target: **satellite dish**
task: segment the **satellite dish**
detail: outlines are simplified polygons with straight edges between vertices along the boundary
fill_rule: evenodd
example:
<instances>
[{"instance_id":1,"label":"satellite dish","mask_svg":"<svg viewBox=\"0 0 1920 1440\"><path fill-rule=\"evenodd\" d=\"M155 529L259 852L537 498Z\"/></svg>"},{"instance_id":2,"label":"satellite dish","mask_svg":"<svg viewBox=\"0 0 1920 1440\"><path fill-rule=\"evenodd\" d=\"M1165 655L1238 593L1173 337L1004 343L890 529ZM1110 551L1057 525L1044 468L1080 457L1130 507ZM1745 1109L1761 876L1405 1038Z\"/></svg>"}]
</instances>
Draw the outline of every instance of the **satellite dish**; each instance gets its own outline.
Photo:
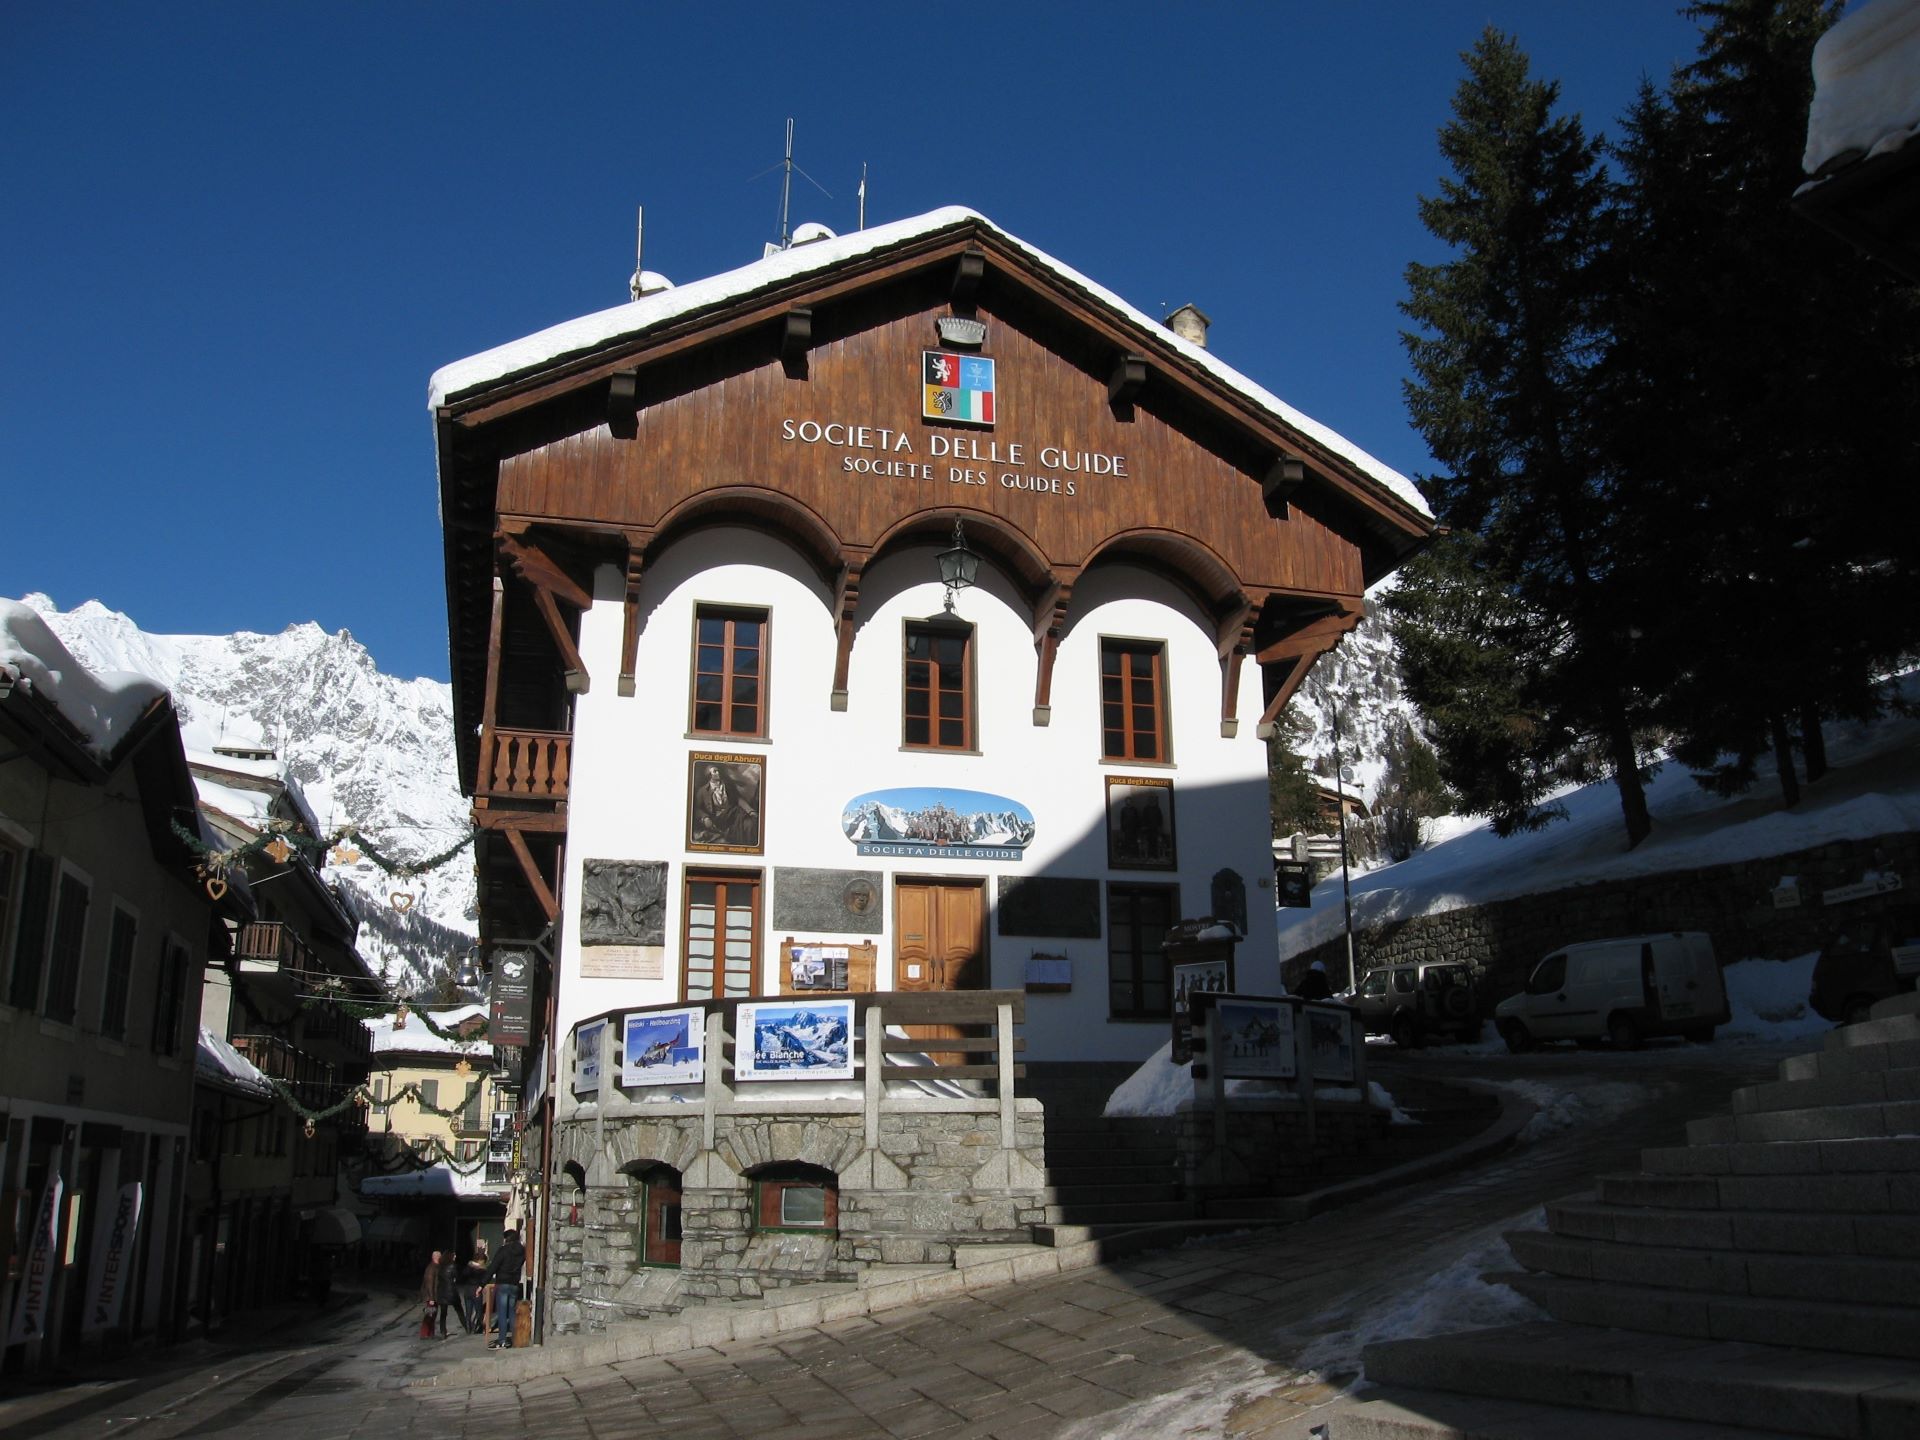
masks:
<instances>
[{"instance_id":1,"label":"satellite dish","mask_svg":"<svg viewBox=\"0 0 1920 1440\"><path fill-rule=\"evenodd\" d=\"M791 241L792 246L799 246L821 240L836 238L836 232L824 224L817 222L805 222L798 226L793 233Z\"/></svg>"}]
</instances>

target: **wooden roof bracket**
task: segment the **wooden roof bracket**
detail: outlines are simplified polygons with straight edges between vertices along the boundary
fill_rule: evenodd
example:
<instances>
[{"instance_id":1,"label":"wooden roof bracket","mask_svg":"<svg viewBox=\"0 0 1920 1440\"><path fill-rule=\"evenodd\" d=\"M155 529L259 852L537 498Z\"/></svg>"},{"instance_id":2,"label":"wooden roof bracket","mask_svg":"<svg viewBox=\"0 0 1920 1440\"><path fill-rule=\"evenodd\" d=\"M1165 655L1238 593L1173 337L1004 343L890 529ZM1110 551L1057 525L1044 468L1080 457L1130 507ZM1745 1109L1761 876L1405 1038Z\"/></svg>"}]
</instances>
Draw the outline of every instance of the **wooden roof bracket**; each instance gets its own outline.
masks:
<instances>
[{"instance_id":1,"label":"wooden roof bracket","mask_svg":"<svg viewBox=\"0 0 1920 1440\"><path fill-rule=\"evenodd\" d=\"M1108 382L1109 406L1116 419L1126 423L1134 419L1134 402L1144 388L1148 372L1148 362L1144 356L1124 352L1117 357Z\"/></svg>"},{"instance_id":2,"label":"wooden roof bracket","mask_svg":"<svg viewBox=\"0 0 1920 1440\"><path fill-rule=\"evenodd\" d=\"M1037 727L1048 727L1051 716L1050 691L1059 642L1071 601L1072 583L1071 579L1058 579L1041 597L1034 611L1033 630L1037 654L1036 688L1031 722Z\"/></svg>"},{"instance_id":3,"label":"wooden roof bracket","mask_svg":"<svg viewBox=\"0 0 1920 1440\"><path fill-rule=\"evenodd\" d=\"M560 907L555 894L535 861L520 829L509 825L502 830L537 901L550 922L559 919Z\"/></svg>"},{"instance_id":4,"label":"wooden roof bracket","mask_svg":"<svg viewBox=\"0 0 1920 1440\"><path fill-rule=\"evenodd\" d=\"M1279 520L1290 519L1290 503L1293 496L1305 484L1305 464L1299 457L1282 453L1273 458L1262 481L1263 498L1272 517Z\"/></svg>"},{"instance_id":5,"label":"wooden roof bracket","mask_svg":"<svg viewBox=\"0 0 1920 1440\"><path fill-rule=\"evenodd\" d=\"M833 687L830 693L830 709L835 712L845 712L848 701L848 678L864 557L858 558L843 555L843 566L835 588L834 608L837 632L837 645Z\"/></svg>"},{"instance_id":6,"label":"wooden roof bracket","mask_svg":"<svg viewBox=\"0 0 1920 1440\"><path fill-rule=\"evenodd\" d=\"M958 254L951 289L951 305L954 310L971 312L975 308L978 292L985 273L985 255L983 251L971 248Z\"/></svg>"},{"instance_id":7,"label":"wooden roof bracket","mask_svg":"<svg viewBox=\"0 0 1920 1440\"><path fill-rule=\"evenodd\" d=\"M636 673L637 649L640 627L640 589L644 566L644 553L641 539L630 535L627 541L623 611L621 665L617 681L617 694L622 697L633 697L636 692Z\"/></svg>"},{"instance_id":8,"label":"wooden roof bracket","mask_svg":"<svg viewBox=\"0 0 1920 1440\"><path fill-rule=\"evenodd\" d=\"M813 336L813 312L810 307L796 306L786 311L783 318L780 346L781 361L784 372L789 379L806 380L809 374L809 357Z\"/></svg>"},{"instance_id":9,"label":"wooden roof bracket","mask_svg":"<svg viewBox=\"0 0 1920 1440\"><path fill-rule=\"evenodd\" d=\"M571 632L558 610L556 600L562 600L582 610L590 608L593 597L569 577L561 567L529 540L502 532L499 537L500 548L520 578L532 588L535 603L562 657L567 691L578 694L589 693L590 678Z\"/></svg>"},{"instance_id":10,"label":"wooden roof bracket","mask_svg":"<svg viewBox=\"0 0 1920 1440\"><path fill-rule=\"evenodd\" d=\"M1278 717L1320 656L1333 648L1364 617L1364 608L1354 607L1308 621L1290 634L1257 650L1254 656L1265 672L1271 694L1255 733L1261 738L1270 739L1276 733Z\"/></svg>"},{"instance_id":11,"label":"wooden roof bracket","mask_svg":"<svg viewBox=\"0 0 1920 1440\"><path fill-rule=\"evenodd\" d=\"M609 377L606 417L609 430L616 439L631 440L637 436L637 370L616 372Z\"/></svg>"},{"instance_id":12,"label":"wooden roof bracket","mask_svg":"<svg viewBox=\"0 0 1920 1440\"><path fill-rule=\"evenodd\" d=\"M1261 606L1245 596L1224 618L1217 633L1217 647L1222 673L1220 732L1222 738L1236 738L1238 731L1238 696L1244 659L1254 646L1254 637Z\"/></svg>"}]
</instances>

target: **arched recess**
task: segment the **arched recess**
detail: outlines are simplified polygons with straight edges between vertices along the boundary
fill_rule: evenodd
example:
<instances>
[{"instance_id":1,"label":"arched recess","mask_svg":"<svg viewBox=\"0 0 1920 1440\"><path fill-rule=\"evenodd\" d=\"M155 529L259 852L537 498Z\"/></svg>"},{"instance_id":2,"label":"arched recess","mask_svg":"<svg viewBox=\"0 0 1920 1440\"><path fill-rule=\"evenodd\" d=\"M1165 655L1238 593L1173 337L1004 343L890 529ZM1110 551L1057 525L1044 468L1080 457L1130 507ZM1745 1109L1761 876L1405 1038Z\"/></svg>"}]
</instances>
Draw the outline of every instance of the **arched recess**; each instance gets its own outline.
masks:
<instances>
[{"instance_id":1,"label":"arched recess","mask_svg":"<svg viewBox=\"0 0 1920 1440\"><path fill-rule=\"evenodd\" d=\"M1254 646L1256 626L1268 592L1246 588L1230 564L1205 542L1187 533L1152 527L1140 527L1115 533L1102 541L1090 552L1081 568L1082 575L1099 565L1130 564L1167 580L1191 600L1210 627L1221 669L1220 734L1230 738L1238 733L1237 703L1242 663ZM1043 650L1043 665L1050 669L1050 659Z\"/></svg>"},{"instance_id":2,"label":"arched recess","mask_svg":"<svg viewBox=\"0 0 1920 1440\"><path fill-rule=\"evenodd\" d=\"M628 532L627 541L622 653L617 692L622 696L633 696L640 624L640 587L647 565L664 550L697 529L720 526L745 527L761 531L789 546L808 564L832 597L835 611L839 613L851 572L857 595L857 569L850 564L839 536L815 510L789 495L760 486L732 484L698 492L673 507L649 530Z\"/></svg>"},{"instance_id":3,"label":"arched recess","mask_svg":"<svg viewBox=\"0 0 1920 1440\"><path fill-rule=\"evenodd\" d=\"M1064 614L1064 596L1071 591L1071 577L1062 575L1025 531L1005 518L990 512L958 506L928 508L907 516L881 534L854 568L853 587L839 611L839 641L832 703L835 710L845 709L847 677L852 645L859 574L878 559L908 548L925 545L944 550L952 545L955 521L961 522L967 547L1007 576L1028 608L1038 645L1045 631L1044 619L1058 609Z\"/></svg>"}]
</instances>

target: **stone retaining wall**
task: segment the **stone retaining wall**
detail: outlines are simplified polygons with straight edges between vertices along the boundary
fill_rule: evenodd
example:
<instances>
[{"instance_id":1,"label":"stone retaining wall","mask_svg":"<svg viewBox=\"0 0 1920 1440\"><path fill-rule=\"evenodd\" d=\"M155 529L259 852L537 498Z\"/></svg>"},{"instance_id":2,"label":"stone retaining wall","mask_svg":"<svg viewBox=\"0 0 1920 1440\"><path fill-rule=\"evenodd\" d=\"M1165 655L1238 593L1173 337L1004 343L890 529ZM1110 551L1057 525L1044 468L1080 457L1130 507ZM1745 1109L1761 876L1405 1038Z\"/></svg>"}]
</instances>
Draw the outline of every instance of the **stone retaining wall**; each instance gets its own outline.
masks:
<instances>
[{"instance_id":1,"label":"stone retaining wall","mask_svg":"<svg viewBox=\"0 0 1920 1440\"><path fill-rule=\"evenodd\" d=\"M575 1176L578 1193L569 1196L564 1178L555 1197L550 1279L552 1327L560 1334L704 1303L756 1298L771 1290L815 1282L853 1282L872 1266L952 1264L956 1246L1032 1241L1032 1227L1045 1219L1043 1112L1036 1100L1017 1102L1014 1148L1002 1149L998 1102L891 1099L877 1122L878 1147L866 1147L865 1118L855 1106L724 1112L714 1117L714 1147L702 1149L705 1119L699 1108L660 1116L610 1115L563 1121L556 1132L555 1174ZM834 1173L838 1180L838 1225L833 1233L761 1232L756 1228L754 1170L796 1161ZM661 1163L683 1175L681 1265L675 1270L640 1261L642 1172Z\"/></svg>"},{"instance_id":2,"label":"stone retaining wall","mask_svg":"<svg viewBox=\"0 0 1920 1440\"><path fill-rule=\"evenodd\" d=\"M1322 1181L1328 1161L1368 1152L1390 1123L1386 1111L1356 1102L1322 1102L1317 1105L1310 1149L1304 1108L1293 1100L1238 1101L1228 1107L1226 1146L1216 1146L1212 1110L1199 1105L1176 1116L1177 1155L1183 1181L1190 1193L1285 1195L1304 1192Z\"/></svg>"},{"instance_id":3,"label":"stone retaining wall","mask_svg":"<svg viewBox=\"0 0 1920 1440\"><path fill-rule=\"evenodd\" d=\"M1483 973L1482 1001L1486 1008L1521 988L1534 963L1562 944L1650 932L1703 931L1710 935L1722 965L1757 956L1784 960L1819 949L1869 925L1893 904L1920 902L1920 836L1904 832L1870 839L1838 841L1788 855L1600 882L1355 929L1357 966L1431 960L1468 961ZM1830 906L1821 904L1822 892L1858 882L1867 871L1900 873L1906 889ZM1315 959L1324 961L1336 981L1345 974L1345 935L1285 960L1282 973L1291 989ZM1798 876L1801 904L1776 909L1771 892L1784 876Z\"/></svg>"}]
</instances>

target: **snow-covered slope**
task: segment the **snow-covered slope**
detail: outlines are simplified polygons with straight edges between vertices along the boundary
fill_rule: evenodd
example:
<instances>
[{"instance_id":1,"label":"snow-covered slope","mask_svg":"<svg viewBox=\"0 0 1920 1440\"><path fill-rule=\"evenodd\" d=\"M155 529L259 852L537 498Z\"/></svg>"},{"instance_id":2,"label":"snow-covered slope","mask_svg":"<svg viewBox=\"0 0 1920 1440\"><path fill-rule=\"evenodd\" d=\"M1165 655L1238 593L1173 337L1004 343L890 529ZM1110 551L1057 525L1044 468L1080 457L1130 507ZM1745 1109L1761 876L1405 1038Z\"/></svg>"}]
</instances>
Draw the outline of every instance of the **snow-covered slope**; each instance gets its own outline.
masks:
<instances>
[{"instance_id":1,"label":"snow-covered slope","mask_svg":"<svg viewBox=\"0 0 1920 1440\"><path fill-rule=\"evenodd\" d=\"M1340 757L1355 772L1348 788L1361 794L1371 807L1376 798L1386 766L1385 756L1391 738L1404 727L1424 737L1424 725L1412 702L1405 696L1397 650L1375 603L1386 587L1384 583L1369 594L1369 615L1330 653L1320 658L1288 706L1288 715L1304 723L1307 731L1295 746L1308 770L1331 784L1334 769L1332 715L1337 708L1341 727Z\"/></svg>"},{"instance_id":2,"label":"snow-covered slope","mask_svg":"<svg viewBox=\"0 0 1920 1440\"><path fill-rule=\"evenodd\" d=\"M324 831L353 823L396 860L414 860L440 853L466 833L468 807L457 789L449 686L426 679L402 680L381 673L368 652L345 631L330 634L313 623L294 625L277 635L167 636L146 634L131 619L92 600L64 613L44 594L23 599L88 669L142 674L171 690L189 754L211 754L216 746L259 746L274 749L287 766ZM360 952L377 971L397 963L394 982L403 992L422 987L432 967L469 942L474 930L474 886L470 852L430 873L397 883L368 860L328 870L363 896ZM393 910L389 897L398 888L416 897L405 917Z\"/></svg>"},{"instance_id":3,"label":"snow-covered slope","mask_svg":"<svg viewBox=\"0 0 1920 1440\"><path fill-rule=\"evenodd\" d=\"M1457 817L1431 822L1430 844L1407 859L1352 878L1353 923L1360 927L1602 880L1728 863L1811 848L1830 841L1920 830L1920 716L1895 714L1873 723L1831 725L1827 737L1831 771L1791 811L1781 808L1777 784L1763 778L1744 795L1725 800L1698 788L1683 766L1665 764L1646 788L1654 831L1639 847L1627 851L1617 791L1608 780L1570 790L1559 796L1570 817L1530 833L1497 838L1481 817ZM1314 891L1312 908L1280 910L1279 954L1283 960L1341 934L1343 919L1338 871ZM1920 677L1908 675L1903 686L1908 703L1920 698Z\"/></svg>"}]
</instances>

